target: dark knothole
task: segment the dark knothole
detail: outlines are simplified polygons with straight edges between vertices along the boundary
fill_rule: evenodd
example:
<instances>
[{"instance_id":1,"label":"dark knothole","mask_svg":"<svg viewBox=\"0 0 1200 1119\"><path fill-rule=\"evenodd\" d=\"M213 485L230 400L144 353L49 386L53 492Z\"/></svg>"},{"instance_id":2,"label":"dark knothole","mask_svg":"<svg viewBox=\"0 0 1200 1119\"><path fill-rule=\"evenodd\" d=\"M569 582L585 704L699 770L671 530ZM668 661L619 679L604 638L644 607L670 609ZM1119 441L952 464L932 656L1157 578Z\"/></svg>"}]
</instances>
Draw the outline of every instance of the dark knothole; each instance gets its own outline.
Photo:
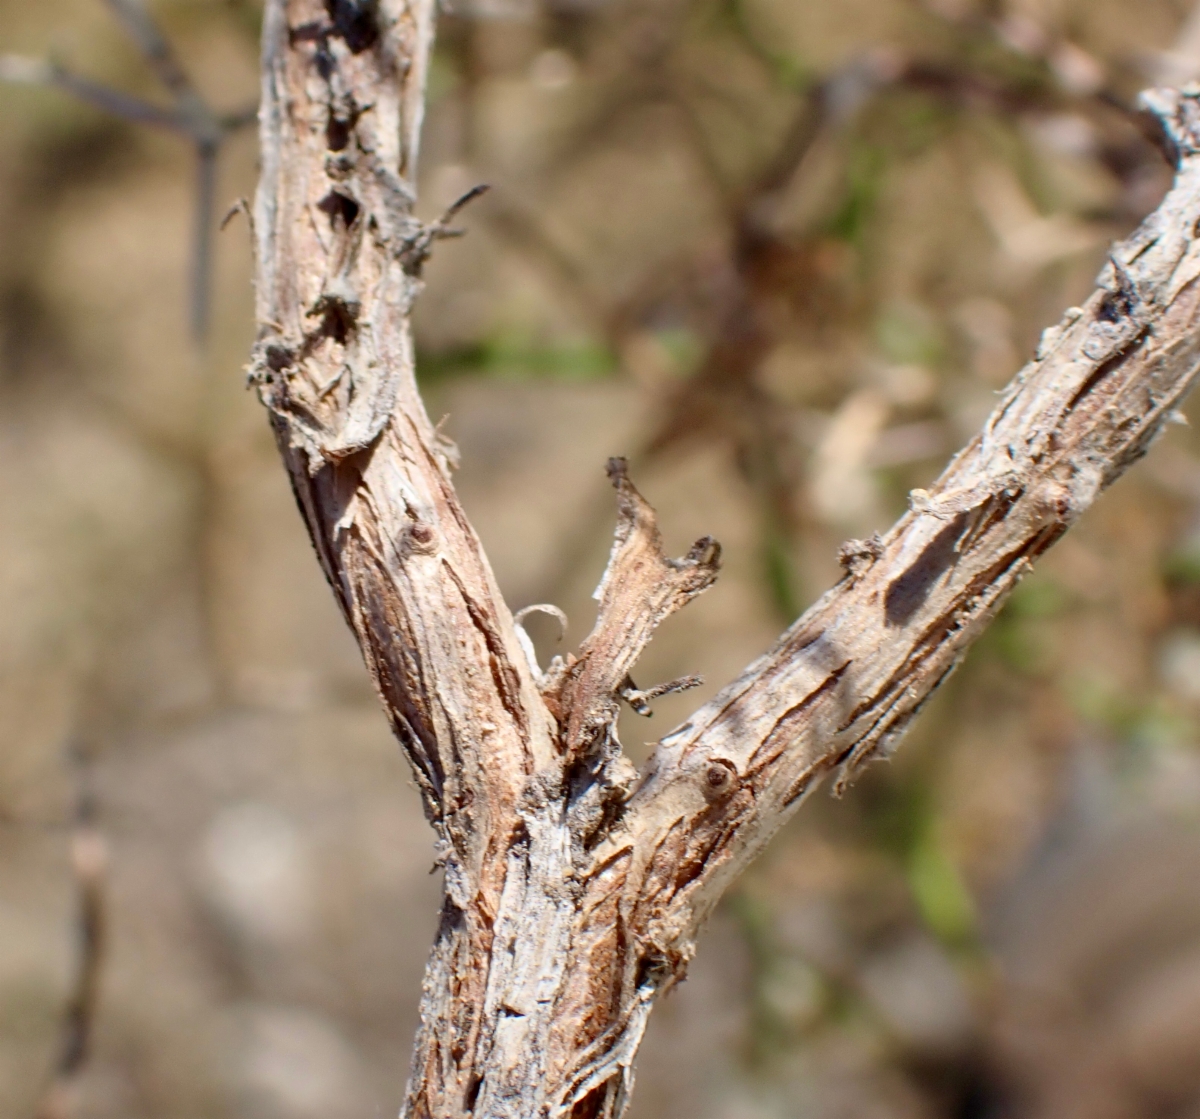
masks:
<instances>
[{"instance_id":1,"label":"dark knothole","mask_svg":"<svg viewBox=\"0 0 1200 1119\"><path fill-rule=\"evenodd\" d=\"M331 224L336 230L341 222L341 228L349 228L356 219L361 209L359 205L354 199L339 191L330 191L318 204L318 208L329 216Z\"/></svg>"},{"instance_id":2,"label":"dark knothole","mask_svg":"<svg viewBox=\"0 0 1200 1119\"><path fill-rule=\"evenodd\" d=\"M268 345L265 351L265 363L272 372L279 373L290 367L294 362L294 355L291 350L286 347L278 345Z\"/></svg>"},{"instance_id":3,"label":"dark knothole","mask_svg":"<svg viewBox=\"0 0 1200 1119\"><path fill-rule=\"evenodd\" d=\"M379 39L378 12L378 0L326 0L325 7L333 25L334 33L344 40L352 53L357 54L369 49Z\"/></svg>"},{"instance_id":4,"label":"dark knothole","mask_svg":"<svg viewBox=\"0 0 1200 1119\"><path fill-rule=\"evenodd\" d=\"M342 151L348 146L353 127L353 122L331 114L326 127L327 148L332 151Z\"/></svg>"},{"instance_id":5,"label":"dark knothole","mask_svg":"<svg viewBox=\"0 0 1200 1119\"><path fill-rule=\"evenodd\" d=\"M707 765L703 774L702 791L706 799L711 803L725 799L734 789L737 777L736 767L727 759L713 759Z\"/></svg>"}]
</instances>

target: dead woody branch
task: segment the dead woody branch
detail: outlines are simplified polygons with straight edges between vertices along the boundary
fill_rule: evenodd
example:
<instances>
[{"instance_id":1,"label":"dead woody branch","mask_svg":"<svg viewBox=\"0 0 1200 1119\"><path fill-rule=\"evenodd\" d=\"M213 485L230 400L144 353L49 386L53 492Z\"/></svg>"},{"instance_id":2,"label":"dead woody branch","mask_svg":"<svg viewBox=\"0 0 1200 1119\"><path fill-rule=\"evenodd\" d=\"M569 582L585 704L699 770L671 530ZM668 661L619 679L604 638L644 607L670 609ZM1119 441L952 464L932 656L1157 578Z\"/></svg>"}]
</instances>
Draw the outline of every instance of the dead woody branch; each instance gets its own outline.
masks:
<instances>
[{"instance_id":1,"label":"dead woody branch","mask_svg":"<svg viewBox=\"0 0 1200 1119\"><path fill-rule=\"evenodd\" d=\"M269 0L263 33L262 178L255 207L258 336L250 373L266 406L314 545L420 787L445 874L444 908L428 968L405 1114L415 1119L619 1116L630 1094L633 1059L655 998L685 974L698 929L724 890L827 773L844 783L870 758L886 754L1034 562L1149 445L1189 391L1200 361L1200 248L1192 238L1200 216L1200 90L1149 96L1178 160L1177 184L1156 213L1112 253L1093 296L1044 335L1037 357L1013 382L984 428L887 534L847 551L847 574L736 681L660 742L641 775L622 754L613 726L622 695L644 703L629 674L657 624L714 581L719 550L706 538L679 560L663 555L653 511L614 460L619 522L595 628L578 652L540 672L532 662L449 480L455 452L428 420L415 385L409 316L430 231L413 217L413 177L435 0Z\"/></svg>"}]
</instances>

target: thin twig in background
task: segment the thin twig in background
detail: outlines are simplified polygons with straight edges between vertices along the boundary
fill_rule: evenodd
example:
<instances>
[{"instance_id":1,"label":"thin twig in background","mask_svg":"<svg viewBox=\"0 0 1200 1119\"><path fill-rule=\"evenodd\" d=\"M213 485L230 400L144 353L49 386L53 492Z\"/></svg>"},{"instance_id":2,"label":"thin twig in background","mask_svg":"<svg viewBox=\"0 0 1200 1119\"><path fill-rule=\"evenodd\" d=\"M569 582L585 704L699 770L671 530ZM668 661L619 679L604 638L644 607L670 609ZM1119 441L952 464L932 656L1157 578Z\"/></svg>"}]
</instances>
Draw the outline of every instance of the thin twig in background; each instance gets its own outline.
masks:
<instances>
[{"instance_id":1,"label":"thin twig in background","mask_svg":"<svg viewBox=\"0 0 1200 1119\"><path fill-rule=\"evenodd\" d=\"M192 256L192 280L190 302L190 322L194 337L200 340L206 336L210 317L212 230L214 224L217 159L220 146L230 129L213 111L188 77L165 36L139 0L106 0L108 6L174 100L177 112L187 123L187 129L194 143L197 164Z\"/></svg>"},{"instance_id":2,"label":"thin twig in background","mask_svg":"<svg viewBox=\"0 0 1200 1119\"><path fill-rule=\"evenodd\" d=\"M162 83L172 95L180 112L188 119L198 139L207 134L213 140L220 140L219 125L204 99L196 89L176 57L168 41L140 0L106 0L108 6Z\"/></svg>"},{"instance_id":3,"label":"thin twig in background","mask_svg":"<svg viewBox=\"0 0 1200 1119\"><path fill-rule=\"evenodd\" d=\"M257 107L218 115L191 81L160 28L140 0L105 0L113 14L172 98L173 108L164 108L79 77L52 60L32 59L15 55L0 56L0 81L50 86L59 89L100 110L133 123L165 128L191 141L196 155L196 179L190 274L189 321L192 336L199 345L206 341L210 324L212 235L215 211L217 160L222 143L233 133L255 122Z\"/></svg>"},{"instance_id":4,"label":"thin twig in background","mask_svg":"<svg viewBox=\"0 0 1200 1119\"><path fill-rule=\"evenodd\" d=\"M210 317L213 226L216 205L218 141L196 143L196 180L192 256L193 277L191 288L191 308L190 317L193 334L198 339L206 338Z\"/></svg>"},{"instance_id":5,"label":"thin twig in background","mask_svg":"<svg viewBox=\"0 0 1200 1119\"><path fill-rule=\"evenodd\" d=\"M97 84L70 72L54 61L37 59L13 54L0 55L0 80L12 84L43 85L61 89L87 104L130 122L164 128L185 135L189 135L186 123L177 112L157 106L127 94Z\"/></svg>"},{"instance_id":6,"label":"thin twig in background","mask_svg":"<svg viewBox=\"0 0 1200 1119\"><path fill-rule=\"evenodd\" d=\"M66 1005L60 1031L59 1054L54 1068L52 1082L37 1111L37 1119L69 1119L74 1112L74 1091L89 1056L94 1032L105 946L105 891L108 849L97 819L98 813L91 759L77 741L70 747L70 760L76 786L73 829L70 844L70 855L77 896L76 940L78 953L75 982Z\"/></svg>"}]
</instances>

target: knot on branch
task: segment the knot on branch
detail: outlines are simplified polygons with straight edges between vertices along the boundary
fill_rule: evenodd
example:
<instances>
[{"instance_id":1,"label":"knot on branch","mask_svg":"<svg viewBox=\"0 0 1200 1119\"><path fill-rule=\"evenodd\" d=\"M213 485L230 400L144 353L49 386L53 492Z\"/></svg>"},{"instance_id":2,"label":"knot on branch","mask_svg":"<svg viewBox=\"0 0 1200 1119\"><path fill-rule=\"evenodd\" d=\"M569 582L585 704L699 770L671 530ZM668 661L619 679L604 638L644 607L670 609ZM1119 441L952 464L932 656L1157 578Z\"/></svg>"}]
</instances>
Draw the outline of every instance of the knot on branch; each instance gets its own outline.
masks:
<instances>
[{"instance_id":1,"label":"knot on branch","mask_svg":"<svg viewBox=\"0 0 1200 1119\"><path fill-rule=\"evenodd\" d=\"M254 387L291 447L304 452L312 477L328 464L338 464L374 444L392 414L403 374L399 368L377 360L371 338L357 339L352 328L355 307L325 293L309 311L311 317L321 316L319 326L295 343L271 335L256 342L247 373L247 384ZM358 342L357 349L342 358L331 372L314 359L313 350L326 338L343 347ZM330 372L325 381L317 380L322 372Z\"/></svg>"},{"instance_id":2,"label":"knot on branch","mask_svg":"<svg viewBox=\"0 0 1200 1119\"><path fill-rule=\"evenodd\" d=\"M852 539L844 542L838 550L838 562L845 572L853 577L858 577L871 567L883 552L883 544L878 531L866 539Z\"/></svg>"},{"instance_id":3,"label":"knot on branch","mask_svg":"<svg viewBox=\"0 0 1200 1119\"><path fill-rule=\"evenodd\" d=\"M654 510L629 480L626 460L614 457L607 463L607 473L617 491L618 521L607 569L594 595L599 603L597 622L574 660L568 663L547 698L562 724L562 747L568 758L577 759L596 752L605 753L605 743L616 743L612 730L621 697L641 714L649 714L649 702L656 697L697 685L700 678L688 677L641 692L633 683L629 674L660 623L714 583L720 566L720 546L711 536L699 539L685 556L675 559L665 556Z\"/></svg>"},{"instance_id":4,"label":"knot on branch","mask_svg":"<svg viewBox=\"0 0 1200 1119\"><path fill-rule=\"evenodd\" d=\"M709 804L717 804L727 799L735 791L739 778L737 766L728 759L715 757L710 760L705 768L701 785L702 794Z\"/></svg>"}]
</instances>

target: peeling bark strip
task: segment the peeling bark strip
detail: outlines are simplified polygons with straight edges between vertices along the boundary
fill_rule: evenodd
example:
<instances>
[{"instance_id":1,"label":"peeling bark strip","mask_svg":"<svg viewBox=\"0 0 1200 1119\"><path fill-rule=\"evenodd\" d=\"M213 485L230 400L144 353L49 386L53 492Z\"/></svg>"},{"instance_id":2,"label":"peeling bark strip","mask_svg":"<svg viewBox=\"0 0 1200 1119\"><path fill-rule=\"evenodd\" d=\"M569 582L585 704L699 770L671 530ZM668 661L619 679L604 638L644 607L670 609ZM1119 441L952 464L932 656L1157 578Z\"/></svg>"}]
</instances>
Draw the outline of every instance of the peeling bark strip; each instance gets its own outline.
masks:
<instances>
[{"instance_id":1,"label":"peeling bark strip","mask_svg":"<svg viewBox=\"0 0 1200 1119\"><path fill-rule=\"evenodd\" d=\"M1039 555L1150 445L1192 384L1200 359L1200 89L1147 95L1179 159L1176 184L1157 212L1112 253L1092 298L1044 335L1036 359L1018 375L982 431L886 535L846 545L844 577L735 682L662 741L642 776L623 755L614 728L620 699L643 711L654 696L695 683L691 678L639 691L629 675L657 625L714 582L720 549L707 537L680 560L664 556L654 513L613 459L619 521L593 631L578 652L541 673L505 605L449 480L453 451L429 423L415 387L408 316L432 242L450 231L413 218L413 171L435 0L268 0L263 44L262 177L255 209L258 337L251 366L315 547L416 777L446 874L442 920L429 962L405 1114L413 1119L590 1119L620 1116L632 1085L632 1063L655 997L684 975L698 928L725 889L824 774L837 770L841 785L871 757L886 753Z\"/></svg>"}]
</instances>

